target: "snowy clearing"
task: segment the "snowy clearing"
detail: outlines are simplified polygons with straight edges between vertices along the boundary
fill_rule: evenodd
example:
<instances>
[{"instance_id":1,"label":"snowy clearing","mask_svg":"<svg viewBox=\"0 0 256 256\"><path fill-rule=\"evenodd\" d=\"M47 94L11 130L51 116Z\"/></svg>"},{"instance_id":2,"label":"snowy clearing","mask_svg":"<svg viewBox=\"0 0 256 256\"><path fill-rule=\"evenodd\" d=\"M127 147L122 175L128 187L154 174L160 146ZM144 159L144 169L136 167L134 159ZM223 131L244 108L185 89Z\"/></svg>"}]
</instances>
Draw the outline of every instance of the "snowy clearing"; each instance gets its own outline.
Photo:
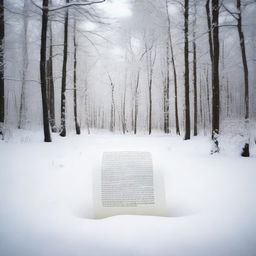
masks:
<instances>
[{"instance_id":1,"label":"snowy clearing","mask_svg":"<svg viewBox=\"0 0 256 256\"><path fill-rule=\"evenodd\" d=\"M222 153L210 156L210 138L204 137L194 138L190 141L184 141L179 137L163 135L144 136L99 134L78 136L72 135L64 139L54 135L54 143L41 143L41 133L17 132L9 142L0 142L1 161L0 182L0 255L55 255L98 255L124 256L157 255L256 255L256 208L255 204L256 182L256 157L241 158L236 150L229 145L227 138L223 139L223 148ZM101 152L112 150L146 150L152 153L154 165L162 168L165 180L168 217L136 216L116 216L99 220L93 220L92 183L92 166Z\"/></svg>"}]
</instances>

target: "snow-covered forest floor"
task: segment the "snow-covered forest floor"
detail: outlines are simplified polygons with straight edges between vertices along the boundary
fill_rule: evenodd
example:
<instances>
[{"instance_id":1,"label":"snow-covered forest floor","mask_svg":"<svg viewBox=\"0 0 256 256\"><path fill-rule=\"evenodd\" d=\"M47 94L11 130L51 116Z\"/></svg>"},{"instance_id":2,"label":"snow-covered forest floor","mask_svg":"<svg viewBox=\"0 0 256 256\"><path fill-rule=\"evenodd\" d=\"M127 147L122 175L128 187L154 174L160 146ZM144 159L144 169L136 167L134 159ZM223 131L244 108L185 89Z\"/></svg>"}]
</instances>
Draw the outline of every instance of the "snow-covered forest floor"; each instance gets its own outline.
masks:
<instances>
[{"instance_id":1,"label":"snow-covered forest floor","mask_svg":"<svg viewBox=\"0 0 256 256\"><path fill-rule=\"evenodd\" d=\"M84 130L81 136L70 134L65 138L53 135L54 143L42 143L42 132L15 131L8 142L0 140L0 255L7 256L11 255L40 256L75 255L100 256L104 255L119 256L142 256L199 255L226 256L245 255L252 256L256 254L256 206L255 202L256 186L256 147L251 148L252 158L242 158L239 154L241 149L238 137L224 136L220 138L221 154L209 155L211 144L209 137L199 136L187 142L179 137L161 134L145 135L119 135L103 134L94 130L90 136ZM161 168L164 176L167 205L167 217L138 216L116 216L99 220L93 219L93 199L92 190L93 165L102 151L135 150L151 151L153 158L153 165Z\"/></svg>"}]
</instances>

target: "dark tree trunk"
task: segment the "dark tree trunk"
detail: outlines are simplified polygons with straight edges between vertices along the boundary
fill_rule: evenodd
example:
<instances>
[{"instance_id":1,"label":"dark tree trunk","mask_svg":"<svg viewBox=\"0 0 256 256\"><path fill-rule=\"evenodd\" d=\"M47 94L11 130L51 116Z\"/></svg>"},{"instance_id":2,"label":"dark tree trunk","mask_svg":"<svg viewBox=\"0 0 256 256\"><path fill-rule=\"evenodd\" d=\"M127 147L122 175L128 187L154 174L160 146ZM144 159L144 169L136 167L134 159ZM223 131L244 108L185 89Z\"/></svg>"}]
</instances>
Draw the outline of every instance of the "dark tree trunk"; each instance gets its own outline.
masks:
<instances>
[{"instance_id":1,"label":"dark tree trunk","mask_svg":"<svg viewBox=\"0 0 256 256\"><path fill-rule=\"evenodd\" d=\"M152 80L149 82L151 83L149 87L149 136L152 132Z\"/></svg>"},{"instance_id":2,"label":"dark tree trunk","mask_svg":"<svg viewBox=\"0 0 256 256\"><path fill-rule=\"evenodd\" d=\"M197 9L196 2L194 2L194 14L193 31L193 74L194 80L193 78L194 92L194 136L197 136L198 134L198 109L197 90L197 51L196 38L196 34L197 16Z\"/></svg>"},{"instance_id":3,"label":"dark tree trunk","mask_svg":"<svg viewBox=\"0 0 256 256\"><path fill-rule=\"evenodd\" d=\"M104 107L102 110L101 124L101 129L104 129L105 125L104 127L105 122L104 115Z\"/></svg>"},{"instance_id":4,"label":"dark tree trunk","mask_svg":"<svg viewBox=\"0 0 256 256\"><path fill-rule=\"evenodd\" d=\"M227 92L225 93L227 94L226 96L227 106L227 110L226 108L227 112L226 114L228 118L229 116L230 118L230 95L229 82L228 77L226 83L227 88Z\"/></svg>"},{"instance_id":5,"label":"dark tree trunk","mask_svg":"<svg viewBox=\"0 0 256 256\"><path fill-rule=\"evenodd\" d=\"M138 91L140 76L140 71L138 71L137 76L136 82L135 93L135 99L134 114L134 134L137 134L137 126L138 110Z\"/></svg>"},{"instance_id":6,"label":"dark tree trunk","mask_svg":"<svg viewBox=\"0 0 256 256\"><path fill-rule=\"evenodd\" d=\"M209 86L210 88L209 83L209 73L208 68L207 66L206 75L206 93L207 99L208 113L208 117L209 125L211 125L211 114L210 99L210 90Z\"/></svg>"},{"instance_id":7,"label":"dark tree trunk","mask_svg":"<svg viewBox=\"0 0 256 256\"><path fill-rule=\"evenodd\" d=\"M245 44L244 34L242 28L242 22L241 5L241 1L239 0L237 0L238 18L238 22L237 26L238 30L239 38L240 45L242 58L244 71L244 85L245 93L244 97L245 107L245 119L246 121L249 117L249 86L248 69Z\"/></svg>"},{"instance_id":8,"label":"dark tree trunk","mask_svg":"<svg viewBox=\"0 0 256 256\"><path fill-rule=\"evenodd\" d=\"M152 130L152 82L153 70L151 67L150 72L149 88L149 135L151 134Z\"/></svg>"},{"instance_id":9,"label":"dark tree trunk","mask_svg":"<svg viewBox=\"0 0 256 256\"><path fill-rule=\"evenodd\" d=\"M244 93L245 113L245 117L246 129L248 129L249 115L249 80L248 75L249 77L248 70L247 59L246 52L244 34L242 28L242 23L241 4L241 0L237 0L238 17L237 22L238 22L237 25L239 37L240 46L244 72ZM248 157L250 156L249 148L249 144L250 143L246 142L243 148L241 156Z\"/></svg>"},{"instance_id":10,"label":"dark tree trunk","mask_svg":"<svg viewBox=\"0 0 256 256\"><path fill-rule=\"evenodd\" d=\"M49 126L48 108L47 99L47 90L46 69L46 54L47 34L48 13L48 0L43 0L42 19L41 41L40 64L40 70L41 90L42 98L43 112L43 116L44 136L44 141L47 142L51 142L51 136Z\"/></svg>"},{"instance_id":11,"label":"dark tree trunk","mask_svg":"<svg viewBox=\"0 0 256 256\"><path fill-rule=\"evenodd\" d=\"M134 104L132 104L131 109L131 130L134 130Z\"/></svg>"},{"instance_id":12,"label":"dark tree trunk","mask_svg":"<svg viewBox=\"0 0 256 256\"><path fill-rule=\"evenodd\" d=\"M52 36L53 38L52 31L52 26L50 22L49 27L49 35L50 39L49 52L49 58L47 62L47 78L48 86L48 100L49 108L50 124L52 132L57 132L57 130L55 120L55 94L54 89L53 70L53 41Z\"/></svg>"},{"instance_id":13,"label":"dark tree trunk","mask_svg":"<svg viewBox=\"0 0 256 256\"><path fill-rule=\"evenodd\" d=\"M202 101L202 80L200 75L199 87L199 91L200 89L199 94L200 108L200 122L202 128L203 126L203 109L202 104L203 106Z\"/></svg>"},{"instance_id":14,"label":"dark tree trunk","mask_svg":"<svg viewBox=\"0 0 256 256\"><path fill-rule=\"evenodd\" d=\"M145 48L147 55L147 65L148 83L148 97L149 95L148 102L148 111L147 115L148 127L149 136L152 132L152 109L153 105L152 98L152 91L153 75L154 67L156 56L156 50L155 48L153 55L152 52L154 48L154 41L149 48L146 42L145 43Z\"/></svg>"},{"instance_id":15,"label":"dark tree trunk","mask_svg":"<svg viewBox=\"0 0 256 256\"><path fill-rule=\"evenodd\" d=\"M166 50L167 50L166 55L166 59L167 61L166 66L167 64L166 75L166 80L164 86L164 131L167 135L170 131L169 126L169 115L170 117L169 108L169 98L170 82L169 67L170 69L169 54L169 43L167 43Z\"/></svg>"},{"instance_id":16,"label":"dark tree trunk","mask_svg":"<svg viewBox=\"0 0 256 256\"><path fill-rule=\"evenodd\" d=\"M78 122L77 111L77 51L76 34L76 22L74 19L74 33L73 37L74 49L74 71L73 75L74 89L74 114L75 122L76 134L80 135L79 134L81 133L80 126Z\"/></svg>"},{"instance_id":17,"label":"dark tree trunk","mask_svg":"<svg viewBox=\"0 0 256 256\"><path fill-rule=\"evenodd\" d=\"M212 138L215 145L215 149L213 149L213 153L219 151L218 135L219 133L219 119L220 105L219 84L219 0L212 0L212 26L213 52L212 81Z\"/></svg>"},{"instance_id":18,"label":"dark tree trunk","mask_svg":"<svg viewBox=\"0 0 256 256\"><path fill-rule=\"evenodd\" d=\"M189 87L189 47L188 36L189 16L189 0L184 0L184 40L185 38L184 45L184 56L185 70L184 74L185 82L185 138L183 139L187 140L190 139L190 106Z\"/></svg>"},{"instance_id":19,"label":"dark tree trunk","mask_svg":"<svg viewBox=\"0 0 256 256\"><path fill-rule=\"evenodd\" d=\"M175 66L173 54L172 53L172 58L171 56L172 61L174 77L174 85L175 101L175 118L176 130L176 134L179 135L180 135L179 121L178 104L178 98L177 85L177 81L176 66ZM173 51L172 48L171 46L171 51Z\"/></svg>"},{"instance_id":20,"label":"dark tree trunk","mask_svg":"<svg viewBox=\"0 0 256 256\"><path fill-rule=\"evenodd\" d=\"M111 116L110 127L110 131L113 132L114 132L115 128L115 112L114 97L114 86L115 85L111 84Z\"/></svg>"},{"instance_id":21,"label":"dark tree trunk","mask_svg":"<svg viewBox=\"0 0 256 256\"><path fill-rule=\"evenodd\" d=\"M111 113L110 120L110 131L113 132L115 131L115 107L114 94L115 86L111 79L110 78L111 94L111 111L110 115Z\"/></svg>"},{"instance_id":22,"label":"dark tree trunk","mask_svg":"<svg viewBox=\"0 0 256 256\"><path fill-rule=\"evenodd\" d=\"M205 5L207 17L208 34L209 48L209 52L211 63L211 69L213 72L213 49L212 24L212 16L210 8L210 0L207 0ZM209 123L211 126L211 115L210 104L209 87L209 77L208 68L207 66L206 77L207 100L208 108L208 115Z\"/></svg>"},{"instance_id":23,"label":"dark tree trunk","mask_svg":"<svg viewBox=\"0 0 256 256\"><path fill-rule=\"evenodd\" d=\"M4 0L0 0L0 135L4 136L3 135L3 128L5 115L5 111L4 107L5 103L4 90L4 39L5 33L4 14Z\"/></svg>"},{"instance_id":24,"label":"dark tree trunk","mask_svg":"<svg viewBox=\"0 0 256 256\"><path fill-rule=\"evenodd\" d=\"M194 36L193 49L193 74L194 78L193 82L194 86L194 136L197 136L198 134L197 124L198 118L197 97L197 54L195 38Z\"/></svg>"},{"instance_id":25,"label":"dark tree trunk","mask_svg":"<svg viewBox=\"0 0 256 256\"><path fill-rule=\"evenodd\" d=\"M68 13L68 8L65 12L64 32L64 39L63 58L62 77L61 96L61 129L60 136L65 137L66 135L66 85L67 67L67 59L68 41L68 18L69 20ZM66 0L66 3L69 3L69 0Z\"/></svg>"},{"instance_id":26,"label":"dark tree trunk","mask_svg":"<svg viewBox=\"0 0 256 256\"><path fill-rule=\"evenodd\" d=\"M127 126L126 123L126 78L125 80L125 85L123 98L122 107L122 121L121 119L122 125L122 131L124 135L126 132L127 127L125 126Z\"/></svg>"}]
</instances>

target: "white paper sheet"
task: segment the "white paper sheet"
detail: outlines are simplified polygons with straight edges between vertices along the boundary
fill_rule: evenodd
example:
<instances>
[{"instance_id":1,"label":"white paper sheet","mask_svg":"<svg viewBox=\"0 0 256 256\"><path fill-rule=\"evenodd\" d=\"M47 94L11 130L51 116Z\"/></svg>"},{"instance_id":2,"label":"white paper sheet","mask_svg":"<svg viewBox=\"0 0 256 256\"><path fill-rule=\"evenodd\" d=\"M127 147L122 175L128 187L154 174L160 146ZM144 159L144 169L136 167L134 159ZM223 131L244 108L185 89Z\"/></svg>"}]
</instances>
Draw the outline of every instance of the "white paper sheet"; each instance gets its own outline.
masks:
<instances>
[{"instance_id":1,"label":"white paper sheet","mask_svg":"<svg viewBox=\"0 0 256 256\"><path fill-rule=\"evenodd\" d=\"M115 215L124 214L149 215L165 216L165 201L164 186L160 171L153 168L153 163L151 153L147 152L125 151L121 151L119 152L105 152L102 157L101 168L98 169L94 179L94 204L95 218L101 218Z\"/></svg>"}]
</instances>

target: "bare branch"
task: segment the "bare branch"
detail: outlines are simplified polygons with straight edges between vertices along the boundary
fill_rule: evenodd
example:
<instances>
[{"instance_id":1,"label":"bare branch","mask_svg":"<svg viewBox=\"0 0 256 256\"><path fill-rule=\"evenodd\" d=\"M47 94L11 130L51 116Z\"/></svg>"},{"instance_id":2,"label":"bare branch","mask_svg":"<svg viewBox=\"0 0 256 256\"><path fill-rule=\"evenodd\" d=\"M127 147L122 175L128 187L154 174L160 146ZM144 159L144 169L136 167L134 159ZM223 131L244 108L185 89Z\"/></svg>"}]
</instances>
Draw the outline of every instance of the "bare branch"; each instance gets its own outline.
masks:
<instances>
[{"instance_id":1,"label":"bare branch","mask_svg":"<svg viewBox=\"0 0 256 256\"><path fill-rule=\"evenodd\" d=\"M87 6L96 4L105 2L107 0L101 0L95 1L93 2L85 0L87 1L83 2L74 2L66 4L65 5L53 8L48 8L48 10L49 12L56 11L68 8L75 6ZM43 7L42 7L35 3L34 0L31 0L31 1L33 4L34 5L38 8L42 10L45 8Z\"/></svg>"},{"instance_id":2,"label":"bare branch","mask_svg":"<svg viewBox=\"0 0 256 256\"><path fill-rule=\"evenodd\" d=\"M235 15L239 15L239 13L233 12L232 12L223 4L222 3L223 8L235 19L238 20L238 17Z\"/></svg>"}]
</instances>

